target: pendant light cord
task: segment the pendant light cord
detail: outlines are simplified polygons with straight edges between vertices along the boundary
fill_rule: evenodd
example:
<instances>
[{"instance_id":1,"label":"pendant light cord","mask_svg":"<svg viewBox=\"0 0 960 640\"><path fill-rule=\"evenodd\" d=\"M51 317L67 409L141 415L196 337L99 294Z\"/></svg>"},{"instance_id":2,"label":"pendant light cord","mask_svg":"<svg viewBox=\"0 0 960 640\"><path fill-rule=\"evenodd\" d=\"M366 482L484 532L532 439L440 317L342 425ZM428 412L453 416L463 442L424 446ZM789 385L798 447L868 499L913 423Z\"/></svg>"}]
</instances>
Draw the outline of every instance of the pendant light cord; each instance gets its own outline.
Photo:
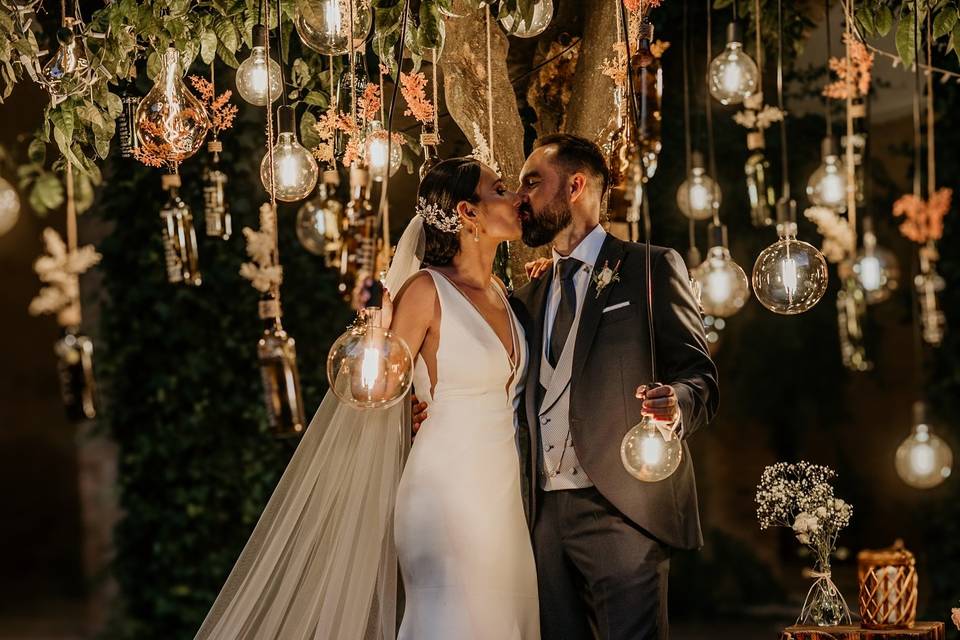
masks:
<instances>
[{"instance_id":1,"label":"pendant light cord","mask_svg":"<svg viewBox=\"0 0 960 640\"><path fill-rule=\"evenodd\" d=\"M689 76L689 54L688 13L687 2L683 2L682 17L682 35L683 39L682 48L683 80L684 133L686 173L688 180L692 170L692 145ZM695 220L690 216L688 223L689 256L695 256L697 251L695 232ZM688 267L692 268L697 265L688 264Z\"/></svg>"},{"instance_id":2,"label":"pendant light cord","mask_svg":"<svg viewBox=\"0 0 960 640\"><path fill-rule=\"evenodd\" d=\"M706 0L706 62L704 78L705 82L705 110L707 149L710 177L714 180L718 180L714 139L714 132L712 108L712 101L710 95L710 85L709 68L713 57L712 50L712 0ZM716 210L713 215L716 216Z\"/></svg>"},{"instance_id":3,"label":"pendant light cord","mask_svg":"<svg viewBox=\"0 0 960 640\"><path fill-rule=\"evenodd\" d=\"M265 110L266 116L267 150L269 169L269 193L270 207L269 220L265 220L261 213L261 230L263 232L264 222L268 222L268 227L273 239L273 262L276 267L280 265L277 220L276 184L275 177L273 115L272 105L273 99L269 80L266 84L267 101ZM271 285L271 293L275 302L273 306L275 323L279 326L281 319L280 285ZM268 0L264 0L262 4L265 20L268 25L270 17L270 8ZM265 52L267 60L271 60L269 33L265 41Z\"/></svg>"},{"instance_id":4,"label":"pendant light cord","mask_svg":"<svg viewBox=\"0 0 960 640\"><path fill-rule=\"evenodd\" d=\"M756 59L755 61L760 71L757 78L757 84L758 92L762 97L763 87L763 53L762 38L761 11L760 0L755 0L754 5L755 29Z\"/></svg>"},{"instance_id":5,"label":"pendant light cord","mask_svg":"<svg viewBox=\"0 0 960 640\"><path fill-rule=\"evenodd\" d=\"M656 345L653 308L653 288L651 251L651 243L652 227L649 208L649 200L646 188L641 188L641 204L644 221L645 240L644 244L645 254L646 295L648 327L650 349L651 377L653 382L658 382L656 356ZM632 113L627 117L638 117L640 113L637 102L637 98L633 80L633 71L630 61L631 57L630 38L628 33L624 41L627 61L627 82L629 98L629 103ZM620 14L624 24L629 24L625 6L622 0L618 0ZM639 157L635 161L640 162Z\"/></svg>"},{"instance_id":6,"label":"pendant light cord","mask_svg":"<svg viewBox=\"0 0 960 640\"><path fill-rule=\"evenodd\" d=\"M927 127L927 197L930 198L936 190L935 130L935 116L934 93L933 74L930 72L925 74L927 79L927 100L926 105ZM927 11L926 33L927 37L926 48L926 55L927 69L932 68L933 61L932 56L932 11Z\"/></svg>"},{"instance_id":7,"label":"pendant light cord","mask_svg":"<svg viewBox=\"0 0 960 640\"><path fill-rule=\"evenodd\" d=\"M282 26L282 13L281 0L277 0L276 4L277 10L277 19L278 23L277 30L278 56L278 64L280 72L280 82L281 104L287 107L287 97L284 68L284 56ZM269 77L269 57L268 59L268 79Z\"/></svg>"},{"instance_id":8,"label":"pendant light cord","mask_svg":"<svg viewBox=\"0 0 960 640\"><path fill-rule=\"evenodd\" d=\"M782 192L781 201L788 202L791 198L791 194L789 174L789 165L787 143L787 131L786 127L787 119L784 104L783 69L783 0L777 0L777 24L778 28L777 51L777 87L778 109L784 114L780 123L782 186Z\"/></svg>"},{"instance_id":9,"label":"pendant light cord","mask_svg":"<svg viewBox=\"0 0 960 640\"><path fill-rule=\"evenodd\" d=\"M830 0L824 0L824 12L827 65L826 70L827 76L829 81L830 69L829 63L832 58L832 31L830 17ZM824 95L825 107L826 134L829 138L833 134L831 98Z\"/></svg>"}]
</instances>

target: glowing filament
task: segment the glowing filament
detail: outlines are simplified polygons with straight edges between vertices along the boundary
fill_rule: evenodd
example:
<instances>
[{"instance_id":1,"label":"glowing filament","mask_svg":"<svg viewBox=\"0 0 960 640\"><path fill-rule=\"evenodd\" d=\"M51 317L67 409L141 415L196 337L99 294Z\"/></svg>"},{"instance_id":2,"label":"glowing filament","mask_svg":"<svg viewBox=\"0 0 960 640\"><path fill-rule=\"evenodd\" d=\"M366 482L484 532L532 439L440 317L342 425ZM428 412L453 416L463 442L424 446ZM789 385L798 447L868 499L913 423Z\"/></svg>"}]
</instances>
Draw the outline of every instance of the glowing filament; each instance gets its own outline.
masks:
<instances>
[{"instance_id":1,"label":"glowing filament","mask_svg":"<svg viewBox=\"0 0 960 640\"><path fill-rule=\"evenodd\" d=\"M378 349L374 347L365 347L361 364L361 384L365 389L372 390L380 377L380 353Z\"/></svg>"},{"instance_id":2,"label":"glowing filament","mask_svg":"<svg viewBox=\"0 0 960 640\"><path fill-rule=\"evenodd\" d=\"M882 283L882 271L879 259L874 256L866 256L859 262L860 271L859 275L861 284L866 291L874 291L880 288Z\"/></svg>"},{"instance_id":3,"label":"glowing filament","mask_svg":"<svg viewBox=\"0 0 960 640\"><path fill-rule=\"evenodd\" d=\"M789 257L782 259L781 266L781 274L784 288L791 299L796 293L798 288L798 267L795 259Z\"/></svg>"},{"instance_id":4,"label":"glowing filament","mask_svg":"<svg viewBox=\"0 0 960 640\"><path fill-rule=\"evenodd\" d=\"M664 453L664 443L662 439L656 435L653 435L642 439L640 447L640 456L642 461L645 465L652 466L659 465L663 459Z\"/></svg>"}]
</instances>

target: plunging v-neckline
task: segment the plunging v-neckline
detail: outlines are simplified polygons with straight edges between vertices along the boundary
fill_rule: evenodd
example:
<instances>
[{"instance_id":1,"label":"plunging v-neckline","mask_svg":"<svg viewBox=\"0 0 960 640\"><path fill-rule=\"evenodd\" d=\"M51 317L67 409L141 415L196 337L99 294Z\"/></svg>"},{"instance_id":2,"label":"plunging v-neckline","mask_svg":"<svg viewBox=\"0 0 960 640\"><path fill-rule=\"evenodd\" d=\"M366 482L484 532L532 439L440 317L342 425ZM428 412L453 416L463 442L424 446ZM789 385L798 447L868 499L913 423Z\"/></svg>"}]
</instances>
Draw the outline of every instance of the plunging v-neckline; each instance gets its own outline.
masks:
<instances>
[{"instance_id":1,"label":"plunging v-neckline","mask_svg":"<svg viewBox=\"0 0 960 640\"><path fill-rule=\"evenodd\" d=\"M509 351L501 338L492 325L483 314L474 302L453 280L444 274L435 270L431 270L444 278L468 303L496 340L501 347L511 368L511 382L518 366L518 344L516 328L513 316L508 302L500 291L500 298L504 306L510 328L511 343Z\"/></svg>"}]
</instances>

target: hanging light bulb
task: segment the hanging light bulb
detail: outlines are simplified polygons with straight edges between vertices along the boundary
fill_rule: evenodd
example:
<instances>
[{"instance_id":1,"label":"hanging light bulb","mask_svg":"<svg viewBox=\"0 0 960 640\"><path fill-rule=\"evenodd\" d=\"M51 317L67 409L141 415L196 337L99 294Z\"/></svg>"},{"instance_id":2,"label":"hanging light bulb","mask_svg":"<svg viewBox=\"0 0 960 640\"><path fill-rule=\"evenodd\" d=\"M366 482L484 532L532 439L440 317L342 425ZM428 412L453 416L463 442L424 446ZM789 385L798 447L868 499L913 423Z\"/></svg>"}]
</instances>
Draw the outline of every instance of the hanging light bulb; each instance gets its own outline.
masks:
<instances>
[{"instance_id":1,"label":"hanging light bulb","mask_svg":"<svg viewBox=\"0 0 960 640\"><path fill-rule=\"evenodd\" d=\"M691 173L678 189L677 194L677 203L683 215L694 220L705 220L714 216L715 211L719 209L721 198L720 188L714 180L705 173L703 154L693 151Z\"/></svg>"},{"instance_id":2,"label":"hanging light bulb","mask_svg":"<svg viewBox=\"0 0 960 640\"><path fill-rule=\"evenodd\" d=\"M164 52L163 65L154 86L138 105L135 118L137 135L141 144L151 143L156 148L162 148L168 153L167 162L179 162L195 154L201 146L209 128L209 122L205 107L187 88L181 77L178 51L171 47Z\"/></svg>"},{"instance_id":3,"label":"hanging light bulb","mask_svg":"<svg viewBox=\"0 0 960 640\"><path fill-rule=\"evenodd\" d=\"M80 32L81 22L65 16L63 26L57 31L58 49L52 58L41 69L41 82L56 103L86 90L91 82L90 65Z\"/></svg>"},{"instance_id":4,"label":"hanging light bulb","mask_svg":"<svg viewBox=\"0 0 960 640\"><path fill-rule=\"evenodd\" d=\"M870 304L881 302L889 298L892 292L897 289L900 275L898 262L895 255L890 251L877 245L877 240L870 217L864 217L863 222L863 246L858 253L852 267L853 271L860 286L864 293L866 302Z\"/></svg>"},{"instance_id":5,"label":"hanging light bulb","mask_svg":"<svg viewBox=\"0 0 960 640\"><path fill-rule=\"evenodd\" d=\"M836 142L832 136L828 136L823 139L822 148L822 162L815 172L811 175L806 188L807 195L814 205L827 207L839 212L845 211L847 202L847 183L846 170L837 153Z\"/></svg>"},{"instance_id":6,"label":"hanging light bulb","mask_svg":"<svg viewBox=\"0 0 960 640\"><path fill-rule=\"evenodd\" d=\"M723 105L739 104L756 91L759 72L756 64L743 49L741 28L736 22L731 22L727 29L727 43L723 52L713 59L709 66L709 88L711 95Z\"/></svg>"},{"instance_id":7,"label":"hanging light bulb","mask_svg":"<svg viewBox=\"0 0 960 640\"><path fill-rule=\"evenodd\" d=\"M256 106L264 106L278 99L283 91L280 66L275 60L267 57L266 48L268 34L265 25L257 24L253 26L251 55L241 63L236 72L236 80L238 93L247 102Z\"/></svg>"},{"instance_id":8,"label":"hanging light bulb","mask_svg":"<svg viewBox=\"0 0 960 640\"><path fill-rule=\"evenodd\" d=\"M298 239L308 252L324 257L326 266L330 268L339 268L340 249L342 242L340 229L343 211L343 206L335 197L335 191L339 183L339 175L335 169L325 171L316 196L302 205L298 213L296 227Z\"/></svg>"},{"instance_id":9,"label":"hanging light bulb","mask_svg":"<svg viewBox=\"0 0 960 640\"><path fill-rule=\"evenodd\" d=\"M764 250L758 257L753 268L752 281L755 295L764 307L778 314L791 315L802 313L813 307L823 296L827 288L828 272L826 260L816 248L809 244L796 239L795 201L778 203L778 241Z\"/></svg>"},{"instance_id":10,"label":"hanging light bulb","mask_svg":"<svg viewBox=\"0 0 960 640\"><path fill-rule=\"evenodd\" d=\"M521 16L509 13L500 18L501 24L508 34L521 38L532 38L538 36L544 32L550 24L553 18L554 10L553 0L535 0L532 15L528 22Z\"/></svg>"},{"instance_id":11,"label":"hanging light bulb","mask_svg":"<svg viewBox=\"0 0 960 640\"><path fill-rule=\"evenodd\" d=\"M324 55L344 55L352 49L362 49L373 22L373 14L370 1L365 0L296 0L295 25L303 43L312 49ZM351 48L350 2L354 17L352 30L353 40Z\"/></svg>"},{"instance_id":12,"label":"hanging light bulb","mask_svg":"<svg viewBox=\"0 0 960 640\"><path fill-rule=\"evenodd\" d=\"M0 177L0 235L3 235L12 229L19 218L20 206L20 199L14 187L4 178Z\"/></svg>"},{"instance_id":13,"label":"hanging light bulb","mask_svg":"<svg viewBox=\"0 0 960 640\"><path fill-rule=\"evenodd\" d=\"M681 463L683 451L681 441L669 430L669 423L656 420L645 414L638 423L624 437L621 444L621 461L628 473L639 480L646 482L655 482L665 479L674 473ZM647 387L651 389L660 386L657 382Z\"/></svg>"},{"instance_id":14,"label":"hanging light bulb","mask_svg":"<svg viewBox=\"0 0 960 640\"><path fill-rule=\"evenodd\" d=\"M386 176L389 166L389 175L393 176L400 168L402 161L402 150L400 144L390 142L388 132L384 129L379 121L374 120L370 122L365 141L365 161L369 169L371 177L375 182L382 182Z\"/></svg>"},{"instance_id":15,"label":"hanging light bulb","mask_svg":"<svg viewBox=\"0 0 960 640\"><path fill-rule=\"evenodd\" d=\"M289 202L300 200L306 197L315 187L319 171L315 160L311 153L299 143L295 133L295 116L293 107L285 106L278 107L278 140L272 151L273 161L273 177L276 191L275 196L278 200ZM260 171L261 181L269 193L271 186L271 155L268 151L262 159Z\"/></svg>"},{"instance_id":16,"label":"hanging light bulb","mask_svg":"<svg viewBox=\"0 0 960 640\"><path fill-rule=\"evenodd\" d=\"M949 445L931 431L926 419L924 402L915 402L914 407L914 426L911 434L901 444L896 451L895 462L896 471L904 482L914 488L925 489L936 487L949 477L952 471L953 456Z\"/></svg>"},{"instance_id":17,"label":"hanging light bulb","mask_svg":"<svg viewBox=\"0 0 960 640\"><path fill-rule=\"evenodd\" d=\"M341 401L360 408L386 408L401 400L409 390L412 380L413 361L409 348L403 340L381 326L381 309L374 307L368 307L360 311L359 321L336 341L330 351L327 362L327 373L330 387Z\"/></svg>"},{"instance_id":18,"label":"hanging light bulb","mask_svg":"<svg viewBox=\"0 0 960 640\"><path fill-rule=\"evenodd\" d=\"M749 285L747 277L742 268L734 262L727 247L727 230L725 225L711 225L709 231L712 241L706 260L692 270L692 274L701 291L701 308L705 314L719 318L726 318L738 312L744 305L749 295Z\"/></svg>"}]
</instances>

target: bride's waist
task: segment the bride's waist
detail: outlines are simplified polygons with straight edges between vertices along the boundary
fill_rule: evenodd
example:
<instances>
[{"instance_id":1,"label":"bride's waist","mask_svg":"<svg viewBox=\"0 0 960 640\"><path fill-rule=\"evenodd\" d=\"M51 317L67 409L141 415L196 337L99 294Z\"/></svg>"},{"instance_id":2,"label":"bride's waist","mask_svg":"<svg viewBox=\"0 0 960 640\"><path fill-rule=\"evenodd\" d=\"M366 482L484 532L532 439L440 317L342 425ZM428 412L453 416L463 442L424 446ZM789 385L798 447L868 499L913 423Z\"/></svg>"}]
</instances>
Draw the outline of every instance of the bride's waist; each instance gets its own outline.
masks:
<instances>
[{"instance_id":1,"label":"bride's waist","mask_svg":"<svg viewBox=\"0 0 960 640\"><path fill-rule=\"evenodd\" d=\"M438 394L429 402L427 411L430 416L452 413L467 419L482 416L486 419L500 417L508 421L512 424L514 412L513 403L504 392L484 394L466 392L446 391Z\"/></svg>"}]
</instances>

